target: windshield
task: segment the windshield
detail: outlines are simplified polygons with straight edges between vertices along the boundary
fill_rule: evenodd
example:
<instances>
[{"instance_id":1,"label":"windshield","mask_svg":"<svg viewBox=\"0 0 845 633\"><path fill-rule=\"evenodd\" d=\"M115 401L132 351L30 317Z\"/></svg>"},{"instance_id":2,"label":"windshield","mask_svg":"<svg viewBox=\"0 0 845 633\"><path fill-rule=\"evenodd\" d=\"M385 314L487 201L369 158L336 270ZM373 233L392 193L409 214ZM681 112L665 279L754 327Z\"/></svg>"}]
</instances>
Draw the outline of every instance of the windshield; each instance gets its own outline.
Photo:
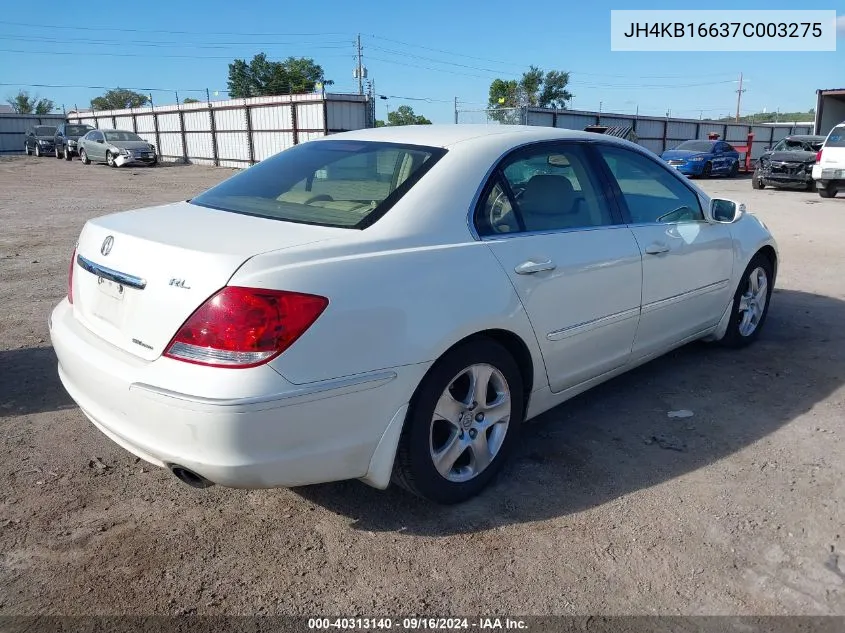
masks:
<instances>
[{"instance_id":1,"label":"windshield","mask_svg":"<svg viewBox=\"0 0 845 633\"><path fill-rule=\"evenodd\" d=\"M144 140L136 134L132 132L122 131L108 131L104 133L106 141L118 142L135 141L140 141L144 142Z\"/></svg>"},{"instance_id":2,"label":"windshield","mask_svg":"<svg viewBox=\"0 0 845 633\"><path fill-rule=\"evenodd\" d=\"M691 140L682 143L675 148L677 150L681 150L701 152L710 152L713 146L713 142L709 141Z\"/></svg>"},{"instance_id":3,"label":"windshield","mask_svg":"<svg viewBox=\"0 0 845 633\"><path fill-rule=\"evenodd\" d=\"M327 140L311 142L296 146L265 160L192 199L192 203L217 209L273 219L335 227L365 228L382 216L446 152L441 148L358 141Z\"/></svg>"},{"instance_id":4,"label":"windshield","mask_svg":"<svg viewBox=\"0 0 845 633\"><path fill-rule=\"evenodd\" d=\"M53 136L58 128L49 126L36 126L34 129L36 136Z\"/></svg>"},{"instance_id":5,"label":"windshield","mask_svg":"<svg viewBox=\"0 0 845 633\"><path fill-rule=\"evenodd\" d=\"M845 147L845 126L840 125L833 129L825 142L824 147Z\"/></svg>"},{"instance_id":6,"label":"windshield","mask_svg":"<svg viewBox=\"0 0 845 633\"><path fill-rule=\"evenodd\" d=\"M89 130L94 129L89 126L85 125L69 125L65 127L65 132L67 136L81 136L87 133Z\"/></svg>"}]
</instances>

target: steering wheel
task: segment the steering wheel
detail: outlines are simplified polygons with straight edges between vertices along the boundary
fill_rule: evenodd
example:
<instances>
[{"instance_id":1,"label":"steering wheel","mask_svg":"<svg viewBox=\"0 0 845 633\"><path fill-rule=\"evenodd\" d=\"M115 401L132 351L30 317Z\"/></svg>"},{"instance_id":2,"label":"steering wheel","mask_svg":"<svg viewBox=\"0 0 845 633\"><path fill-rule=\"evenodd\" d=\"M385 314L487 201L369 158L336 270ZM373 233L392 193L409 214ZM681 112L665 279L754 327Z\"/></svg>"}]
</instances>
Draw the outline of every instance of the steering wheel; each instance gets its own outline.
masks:
<instances>
[{"instance_id":1,"label":"steering wheel","mask_svg":"<svg viewBox=\"0 0 845 633\"><path fill-rule=\"evenodd\" d=\"M501 190L489 208L486 219L489 226L497 232L507 232L511 230L510 225L505 221L505 217L510 210L509 201L505 192Z\"/></svg>"}]
</instances>

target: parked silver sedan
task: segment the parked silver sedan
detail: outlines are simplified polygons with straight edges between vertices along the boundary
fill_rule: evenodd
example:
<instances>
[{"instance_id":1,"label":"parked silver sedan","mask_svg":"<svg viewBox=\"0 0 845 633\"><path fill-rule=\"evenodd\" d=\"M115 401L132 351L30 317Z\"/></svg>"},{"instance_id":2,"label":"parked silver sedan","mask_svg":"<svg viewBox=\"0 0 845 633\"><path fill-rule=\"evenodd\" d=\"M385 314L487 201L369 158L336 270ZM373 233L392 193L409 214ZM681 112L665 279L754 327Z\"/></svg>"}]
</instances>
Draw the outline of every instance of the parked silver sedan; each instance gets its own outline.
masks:
<instances>
[{"instance_id":1,"label":"parked silver sedan","mask_svg":"<svg viewBox=\"0 0 845 633\"><path fill-rule=\"evenodd\" d=\"M129 164L143 164L155 167L158 161L155 147L133 132L121 130L97 130L90 131L78 141L80 158L83 164L89 164L93 162L105 163L114 168Z\"/></svg>"}]
</instances>

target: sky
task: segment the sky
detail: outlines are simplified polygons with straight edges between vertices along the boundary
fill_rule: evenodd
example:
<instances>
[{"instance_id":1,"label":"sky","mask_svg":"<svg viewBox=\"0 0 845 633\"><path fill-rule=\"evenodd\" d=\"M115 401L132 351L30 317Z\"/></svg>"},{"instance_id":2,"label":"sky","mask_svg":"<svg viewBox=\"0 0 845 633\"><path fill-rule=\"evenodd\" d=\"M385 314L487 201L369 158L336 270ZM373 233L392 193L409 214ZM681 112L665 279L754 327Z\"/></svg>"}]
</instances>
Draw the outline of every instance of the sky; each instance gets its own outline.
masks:
<instances>
[{"instance_id":1,"label":"sky","mask_svg":"<svg viewBox=\"0 0 845 633\"><path fill-rule=\"evenodd\" d=\"M378 118L404 104L437 123L454 122L454 101L457 97L463 123L483 120L484 109L491 80L516 78L533 63L543 69L569 71L573 109L675 116L712 119L735 113L739 74L743 74L742 114L765 111L806 111L815 106L816 89L845 87L845 17L840 18L836 52L765 52L723 53L611 52L609 34L611 9L629 6L600 0L551 3L489 0L351 3L332 0L306 1L156 0L86 4L69 11L66 3L44 0L36 12L25 2L6 0L0 18L0 102L22 89L52 99L57 105L85 107L108 86L150 90L157 106L187 97L204 98L206 88L226 99L228 63L235 58L250 59L255 53L266 52L270 58L311 57L324 68L326 78L336 81L331 92L355 92L355 39L360 33L365 66L378 94L390 97L378 100ZM797 9L794 0L709 1L703 9ZM820 2L805 0L800 9L837 9L838 16L845 14L843 0ZM642 0L640 9L680 8L677 2Z\"/></svg>"}]
</instances>

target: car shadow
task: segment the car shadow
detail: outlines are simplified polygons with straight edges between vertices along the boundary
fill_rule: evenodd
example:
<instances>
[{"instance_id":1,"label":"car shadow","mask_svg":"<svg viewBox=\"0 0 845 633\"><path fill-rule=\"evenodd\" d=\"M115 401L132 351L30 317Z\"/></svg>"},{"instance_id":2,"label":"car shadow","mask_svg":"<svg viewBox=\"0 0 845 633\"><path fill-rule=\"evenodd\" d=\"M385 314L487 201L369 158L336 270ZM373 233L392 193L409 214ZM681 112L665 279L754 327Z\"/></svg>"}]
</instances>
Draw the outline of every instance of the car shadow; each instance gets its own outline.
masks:
<instances>
[{"instance_id":1,"label":"car shadow","mask_svg":"<svg viewBox=\"0 0 845 633\"><path fill-rule=\"evenodd\" d=\"M0 417L12 417L72 408L76 406L60 382L57 371L57 359L53 347L36 347L0 351Z\"/></svg>"},{"instance_id":2,"label":"car shadow","mask_svg":"<svg viewBox=\"0 0 845 633\"><path fill-rule=\"evenodd\" d=\"M297 488L298 495L351 520L354 528L369 531L400 531L433 536L455 534L558 517L597 506L705 467L760 440L810 410L845 382L845 337L840 326L845 320L845 302L829 297L788 290L775 290L766 328L754 345L742 350L730 350L698 343L691 344L584 393L525 424L520 441L498 479L480 496L458 506L439 506L419 499L395 486L381 492L356 481ZM668 417L669 411L690 410L692 417Z\"/></svg>"}]
</instances>

